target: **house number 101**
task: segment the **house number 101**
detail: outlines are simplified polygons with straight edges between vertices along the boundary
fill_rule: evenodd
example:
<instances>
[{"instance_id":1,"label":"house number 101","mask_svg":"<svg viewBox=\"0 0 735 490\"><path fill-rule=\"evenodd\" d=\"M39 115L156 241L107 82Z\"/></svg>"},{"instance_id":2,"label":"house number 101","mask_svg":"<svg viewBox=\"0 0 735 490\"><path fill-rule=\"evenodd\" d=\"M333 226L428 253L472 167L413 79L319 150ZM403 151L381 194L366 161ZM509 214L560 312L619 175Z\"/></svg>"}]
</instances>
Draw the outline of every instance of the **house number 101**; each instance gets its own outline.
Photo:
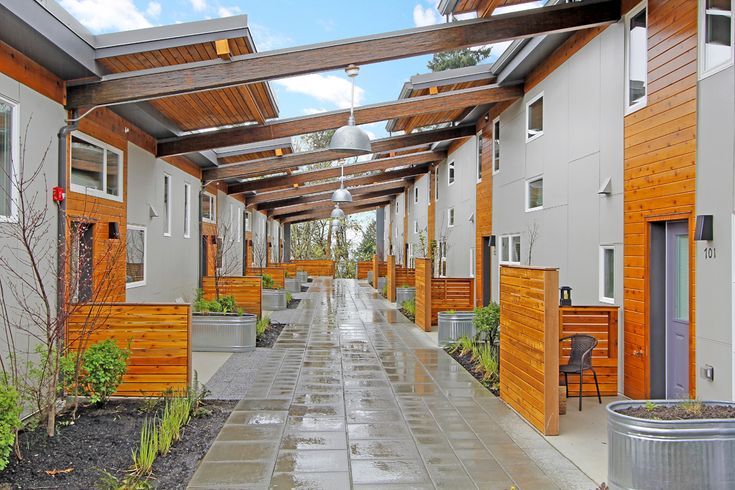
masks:
<instances>
[{"instance_id":1,"label":"house number 101","mask_svg":"<svg viewBox=\"0 0 735 490\"><path fill-rule=\"evenodd\" d=\"M707 259L716 259L716 248L712 247L705 247L704 250L704 258Z\"/></svg>"}]
</instances>

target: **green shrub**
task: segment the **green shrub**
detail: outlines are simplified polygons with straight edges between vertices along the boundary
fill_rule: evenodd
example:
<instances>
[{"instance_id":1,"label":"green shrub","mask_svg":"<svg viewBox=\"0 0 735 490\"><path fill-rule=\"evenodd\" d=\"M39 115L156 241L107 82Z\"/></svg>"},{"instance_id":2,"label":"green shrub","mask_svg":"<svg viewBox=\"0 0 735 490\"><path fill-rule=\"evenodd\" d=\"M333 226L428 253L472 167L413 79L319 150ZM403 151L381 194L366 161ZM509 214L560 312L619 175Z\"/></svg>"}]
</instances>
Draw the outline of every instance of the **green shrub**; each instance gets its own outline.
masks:
<instances>
[{"instance_id":1,"label":"green shrub","mask_svg":"<svg viewBox=\"0 0 735 490\"><path fill-rule=\"evenodd\" d=\"M293 296L290 292L286 292L286 301L287 305L291 303L293 300Z\"/></svg>"},{"instance_id":2,"label":"green shrub","mask_svg":"<svg viewBox=\"0 0 735 490\"><path fill-rule=\"evenodd\" d=\"M133 451L133 465L135 473L139 475L146 475L150 474L154 460L159 449L159 432L156 426L155 420L150 420L146 418L141 429L140 444L137 451Z\"/></svg>"},{"instance_id":3,"label":"green shrub","mask_svg":"<svg viewBox=\"0 0 735 490\"><path fill-rule=\"evenodd\" d=\"M273 289L275 286L275 284L272 276L268 274L263 274L262 277L262 287L265 289Z\"/></svg>"},{"instance_id":4,"label":"green shrub","mask_svg":"<svg viewBox=\"0 0 735 490\"><path fill-rule=\"evenodd\" d=\"M492 303L485 307L479 307L474 310L475 315L473 321L477 334L477 339L488 342L494 345L499 338L500 312L500 306L496 303Z\"/></svg>"},{"instance_id":5,"label":"green shrub","mask_svg":"<svg viewBox=\"0 0 735 490\"><path fill-rule=\"evenodd\" d=\"M17 431L21 426L20 413L21 415L21 408L18 391L3 378L5 377L0 377L0 472L6 467L9 461L15 441Z\"/></svg>"},{"instance_id":6,"label":"green shrub","mask_svg":"<svg viewBox=\"0 0 735 490\"><path fill-rule=\"evenodd\" d=\"M258 320L256 324L256 338L261 339L265 333L270 324L270 317L266 316Z\"/></svg>"},{"instance_id":7,"label":"green shrub","mask_svg":"<svg viewBox=\"0 0 735 490\"><path fill-rule=\"evenodd\" d=\"M483 381L487 382L491 388L497 388L499 381L499 364L496 352L493 346L489 345L484 345L477 349L478 356L477 361L477 371L482 374Z\"/></svg>"},{"instance_id":8,"label":"green shrub","mask_svg":"<svg viewBox=\"0 0 735 490\"><path fill-rule=\"evenodd\" d=\"M220 297L219 302L222 308L222 313L231 313L236 312L237 307L234 296L230 295L226 296Z\"/></svg>"},{"instance_id":9,"label":"green shrub","mask_svg":"<svg viewBox=\"0 0 735 490\"><path fill-rule=\"evenodd\" d=\"M415 303L415 299L411 299L403 302L402 301L401 307L404 311L415 317L415 309L416 311Z\"/></svg>"},{"instance_id":10,"label":"green shrub","mask_svg":"<svg viewBox=\"0 0 735 490\"><path fill-rule=\"evenodd\" d=\"M242 314L241 310L237 307L235 299L233 295L221 296L219 299L207 300L203 298L202 290L200 288L196 292L195 298L192 304L194 312L205 313L235 313Z\"/></svg>"},{"instance_id":11,"label":"green shrub","mask_svg":"<svg viewBox=\"0 0 735 490\"><path fill-rule=\"evenodd\" d=\"M474 349L475 344L473 339L467 336L464 336L459 338L457 342L459 346L459 355L464 356L471 353Z\"/></svg>"},{"instance_id":12,"label":"green shrub","mask_svg":"<svg viewBox=\"0 0 735 490\"><path fill-rule=\"evenodd\" d=\"M386 285L388 284L384 285L381 291L382 296L387 298L388 290L388 286Z\"/></svg>"},{"instance_id":13,"label":"green shrub","mask_svg":"<svg viewBox=\"0 0 735 490\"><path fill-rule=\"evenodd\" d=\"M92 345L82 354L82 358L79 368L77 388L79 394L89 397L91 402L100 405L106 403L122 382L123 377L127 371L127 361L131 353L129 349L122 349L112 340L108 339ZM61 365L67 388L73 388L77 361L77 352L72 352L62 358Z\"/></svg>"}]
</instances>

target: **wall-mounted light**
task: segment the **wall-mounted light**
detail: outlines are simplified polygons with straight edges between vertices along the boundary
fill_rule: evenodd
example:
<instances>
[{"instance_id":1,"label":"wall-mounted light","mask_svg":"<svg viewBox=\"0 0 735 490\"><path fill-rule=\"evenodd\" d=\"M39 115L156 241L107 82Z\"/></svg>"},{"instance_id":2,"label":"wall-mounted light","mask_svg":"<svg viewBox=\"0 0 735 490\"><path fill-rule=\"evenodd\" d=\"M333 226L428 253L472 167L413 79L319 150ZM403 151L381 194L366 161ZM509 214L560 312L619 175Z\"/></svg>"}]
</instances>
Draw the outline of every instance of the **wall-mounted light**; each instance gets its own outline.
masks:
<instances>
[{"instance_id":1,"label":"wall-mounted light","mask_svg":"<svg viewBox=\"0 0 735 490\"><path fill-rule=\"evenodd\" d=\"M696 218L696 224L695 229L694 240L699 241L713 241L713 215L698 215Z\"/></svg>"},{"instance_id":2,"label":"wall-mounted light","mask_svg":"<svg viewBox=\"0 0 735 490\"><path fill-rule=\"evenodd\" d=\"M568 286L561 286L560 289L560 306L572 306L572 299L571 294L572 288Z\"/></svg>"},{"instance_id":3,"label":"wall-mounted light","mask_svg":"<svg viewBox=\"0 0 735 490\"><path fill-rule=\"evenodd\" d=\"M609 176L602 184L598 191L598 194L607 196L611 195L612 192L611 179Z\"/></svg>"},{"instance_id":4,"label":"wall-mounted light","mask_svg":"<svg viewBox=\"0 0 735 490\"><path fill-rule=\"evenodd\" d=\"M149 203L149 217L152 218L157 218L159 215L156 209Z\"/></svg>"}]
</instances>

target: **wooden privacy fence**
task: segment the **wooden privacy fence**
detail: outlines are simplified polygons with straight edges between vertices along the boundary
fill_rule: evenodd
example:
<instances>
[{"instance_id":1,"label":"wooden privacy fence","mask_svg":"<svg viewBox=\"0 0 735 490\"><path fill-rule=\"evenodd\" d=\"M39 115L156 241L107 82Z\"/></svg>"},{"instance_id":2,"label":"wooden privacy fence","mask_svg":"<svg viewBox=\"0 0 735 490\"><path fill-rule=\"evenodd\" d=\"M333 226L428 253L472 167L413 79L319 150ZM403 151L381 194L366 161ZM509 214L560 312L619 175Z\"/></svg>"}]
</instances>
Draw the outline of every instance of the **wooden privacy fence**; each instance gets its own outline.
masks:
<instances>
[{"instance_id":1,"label":"wooden privacy fence","mask_svg":"<svg viewBox=\"0 0 735 490\"><path fill-rule=\"evenodd\" d=\"M115 341L121 348L131 348L127 371L115 396L159 396L169 389L183 389L189 386L191 379L191 306L187 304L161 304L108 303L76 305L67 322L66 341L69 349L77 349L82 341L84 349L92 344L109 339Z\"/></svg>"},{"instance_id":2,"label":"wooden privacy fence","mask_svg":"<svg viewBox=\"0 0 735 490\"><path fill-rule=\"evenodd\" d=\"M357 261L357 279L367 279L368 275L368 272L372 270L372 261Z\"/></svg>"},{"instance_id":3,"label":"wooden privacy fence","mask_svg":"<svg viewBox=\"0 0 735 490\"><path fill-rule=\"evenodd\" d=\"M304 271L313 276L329 276L334 277L335 271L335 262L332 260L296 260L291 262L294 263L299 271Z\"/></svg>"},{"instance_id":4,"label":"wooden privacy fence","mask_svg":"<svg viewBox=\"0 0 735 490\"><path fill-rule=\"evenodd\" d=\"M279 262L275 263L270 263L269 267L277 268L281 268L285 270L289 277L295 277L296 273L298 270L296 264L288 262Z\"/></svg>"},{"instance_id":5,"label":"wooden privacy fence","mask_svg":"<svg viewBox=\"0 0 735 490\"><path fill-rule=\"evenodd\" d=\"M559 435L559 392L558 388L559 342L558 269L514 266L502 266L500 270L500 301L501 311L500 330L500 394L502 399L545 435Z\"/></svg>"},{"instance_id":6,"label":"wooden privacy fence","mask_svg":"<svg viewBox=\"0 0 735 490\"><path fill-rule=\"evenodd\" d=\"M380 261L377 255L375 255L371 264L371 269L373 273L373 279L372 286L376 289L378 289L378 281L379 277L386 277L387 271L387 263L383 261Z\"/></svg>"},{"instance_id":7,"label":"wooden privacy fence","mask_svg":"<svg viewBox=\"0 0 735 490\"><path fill-rule=\"evenodd\" d=\"M262 278L259 276L228 276L219 278L220 296L226 296L230 295L234 296L236 304L248 313L254 314L260 317L262 312ZM202 279L202 287L204 298L208 300L214 299L216 295L215 290L215 278L212 276L207 276Z\"/></svg>"},{"instance_id":8,"label":"wooden privacy fence","mask_svg":"<svg viewBox=\"0 0 735 490\"><path fill-rule=\"evenodd\" d=\"M403 267L395 267L395 283L396 287L402 287L407 284L410 288L415 286L415 269L411 268Z\"/></svg>"},{"instance_id":9,"label":"wooden privacy fence","mask_svg":"<svg viewBox=\"0 0 735 490\"><path fill-rule=\"evenodd\" d=\"M392 255L387 257L386 266L386 274L388 289L388 294L387 299L392 302L396 302L396 288L406 285L410 287L415 287L415 269L411 268L397 266L395 262L395 256Z\"/></svg>"},{"instance_id":10,"label":"wooden privacy fence","mask_svg":"<svg viewBox=\"0 0 735 490\"><path fill-rule=\"evenodd\" d=\"M285 288L285 277L286 269L281 267L273 266L260 268L254 267L248 267L246 275L249 276L262 276L266 274L271 276L273 279L275 288Z\"/></svg>"},{"instance_id":11,"label":"wooden privacy fence","mask_svg":"<svg viewBox=\"0 0 735 490\"><path fill-rule=\"evenodd\" d=\"M594 336L598 341L598 346L593 350L592 364L597 374L601 396L616 396L618 392L618 306L573 306L573 307L559 307L560 338L576 334L588 334ZM583 396L597 396L592 371L586 371L583 376ZM568 363L571 343L565 340L559 347L560 365ZM569 375L569 396L579 396L579 375ZM562 375L559 381L563 381Z\"/></svg>"},{"instance_id":12,"label":"wooden privacy fence","mask_svg":"<svg viewBox=\"0 0 735 490\"><path fill-rule=\"evenodd\" d=\"M470 311L474 309L474 278L432 278L431 259L416 259L416 267L414 273L416 293L416 324L427 331L438 322L438 312L451 310L460 311Z\"/></svg>"}]
</instances>

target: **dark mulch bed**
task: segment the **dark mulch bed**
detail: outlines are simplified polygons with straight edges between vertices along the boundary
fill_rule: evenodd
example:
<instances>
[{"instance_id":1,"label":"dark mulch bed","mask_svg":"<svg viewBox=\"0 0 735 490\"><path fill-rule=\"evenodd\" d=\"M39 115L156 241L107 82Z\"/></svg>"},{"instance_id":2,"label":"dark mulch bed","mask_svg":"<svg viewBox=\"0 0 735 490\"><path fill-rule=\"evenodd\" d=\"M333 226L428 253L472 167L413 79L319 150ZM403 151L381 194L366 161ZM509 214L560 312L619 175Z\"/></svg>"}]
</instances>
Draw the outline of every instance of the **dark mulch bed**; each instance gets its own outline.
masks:
<instances>
[{"instance_id":1,"label":"dark mulch bed","mask_svg":"<svg viewBox=\"0 0 735 490\"><path fill-rule=\"evenodd\" d=\"M292 298L290 302L287 304L287 308L292 309L296 309L301 301L301 299L298 299Z\"/></svg>"},{"instance_id":2,"label":"dark mulch bed","mask_svg":"<svg viewBox=\"0 0 735 490\"><path fill-rule=\"evenodd\" d=\"M699 402L693 401L670 405L669 404L661 405L654 404L647 406L635 407L619 410L619 413L630 416L644 419L667 420L715 419L728 419L735 418L735 407L727 406L726 405L706 404Z\"/></svg>"},{"instance_id":3,"label":"dark mulch bed","mask_svg":"<svg viewBox=\"0 0 735 490\"><path fill-rule=\"evenodd\" d=\"M475 362L471 361L471 356L468 354L463 356L459 355L459 351L452 352L447 348L444 350L452 357L474 377L487 389L495 396L499 396L499 390L491 388L486 381L482 380L482 374L475 370Z\"/></svg>"},{"instance_id":4,"label":"dark mulch bed","mask_svg":"<svg viewBox=\"0 0 735 490\"><path fill-rule=\"evenodd\" d=\"M142 424L147 415L139 411L141 400L112 400L104 408L83 407L78 412L78 417L72 424L67 414L60 417L56 437L48 438L42 426L31 432L22 432L19 437L24 459L20 461L13 460L0 475L0 487L30 489L66 488L75 489L95 489L105 472L122 478L132 463L132 451L137 448ZM153 485L160 489L178 489L186 487L200 461L206 453L234 406L235 402L213 401L205 403L206 408L212 412L211 416L192 419L184 429L181 440L174 445L169 453L156 459L153 471ZM67 470L71 472L49 476L46 471Z\"/></svg>"},{"instance_id":5,"label":"dark mulch bed","mask_svg":"<svg viewBox=\"0 0 735 490\"><path fill-rule=\"evenodd\" d=\"M415 322L415 315L408 312L408 311L401 307L399 310L402 314L408 318L411 322Z\"/></svg>"},{"instance_id":6,"label":"dark mulch bed","mask_svg":"<svg viewBox=\"0 0 735 490\"><path fill-rule=\"evenodd\" d=\"M256 347L272 348L286 324L277 323L271 322L269 327L266 330L262 337L256 340Z\"/></svg>"}]
</instances>

